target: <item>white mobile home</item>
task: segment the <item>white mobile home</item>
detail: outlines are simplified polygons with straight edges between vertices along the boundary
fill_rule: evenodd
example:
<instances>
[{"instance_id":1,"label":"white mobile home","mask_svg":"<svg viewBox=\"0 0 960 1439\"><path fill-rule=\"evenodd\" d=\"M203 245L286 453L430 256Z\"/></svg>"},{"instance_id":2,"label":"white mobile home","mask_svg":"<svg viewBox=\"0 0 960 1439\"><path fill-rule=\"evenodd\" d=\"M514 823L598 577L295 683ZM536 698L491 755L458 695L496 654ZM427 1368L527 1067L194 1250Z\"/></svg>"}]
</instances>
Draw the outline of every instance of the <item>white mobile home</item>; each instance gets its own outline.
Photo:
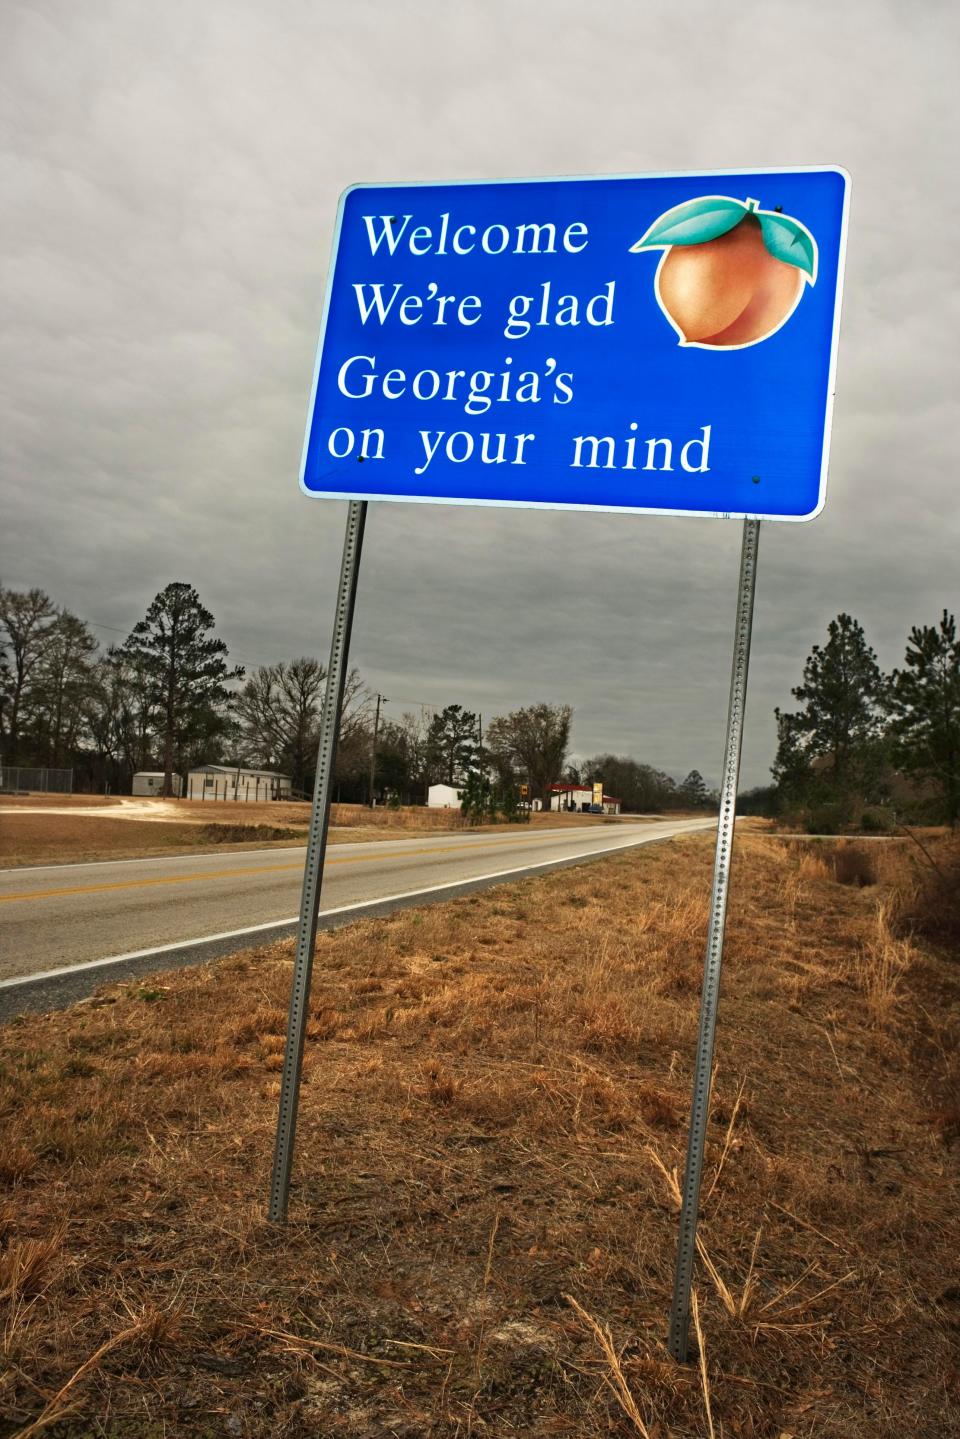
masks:
<instances>
[{"instance_id":1,"label":"white mobile home","mask_svg":"<svg viewBox=\"0 0 960 1439\"><path fill-rule=\"evenodd\" d=\"M427 807L454 809L459 809L461 805L461 790L453 786L445 784L435 784L428 787Z\"/></svg>"},{"instance_id":2,"label":"white mobile home","mask_svg":"<svg viewBox=\"0 0 960 1439\"><path fill-rule=\"evenodd\" d=\"M291 778L276 772L233 766L211 764L193 769L188 773L187 798L193 800L252 802L291 799Z\"/></svg>"},{"instance_id":3,"label":"white mobile home","mask_svg":"<svg viewBox=\"0 0 960 1439\"><path fill-rule=\"evenodd\" d=\"M159 796L163 794L164 780L164 772L136 772L133 777L131 792L133 796ZM171 785L173 797L180 797L182 789L182 780L180 775L173 774L171 778Z\"/></svg>"}]
</instances>

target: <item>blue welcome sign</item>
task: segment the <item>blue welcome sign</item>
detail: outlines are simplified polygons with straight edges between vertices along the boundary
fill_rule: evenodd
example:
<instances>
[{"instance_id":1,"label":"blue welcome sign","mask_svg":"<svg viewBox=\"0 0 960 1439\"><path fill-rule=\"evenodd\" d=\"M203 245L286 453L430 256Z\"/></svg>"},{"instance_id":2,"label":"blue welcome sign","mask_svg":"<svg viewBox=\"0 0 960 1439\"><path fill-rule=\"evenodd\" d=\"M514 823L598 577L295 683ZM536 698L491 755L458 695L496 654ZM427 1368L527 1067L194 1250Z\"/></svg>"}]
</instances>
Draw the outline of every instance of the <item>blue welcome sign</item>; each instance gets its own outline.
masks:
<instances>
[{"instance_id":1,"label":"blue welcome sign","mask_svg":"<svg viewBox=\"0 0 960 1439\"><path fill-rule=\"evenodd\" d=\"M353 187L341 198L301 471L301 488L315 496L800 520L823 508L850 180L838 167L740 172Z\"/></svg>"}]
</instances>

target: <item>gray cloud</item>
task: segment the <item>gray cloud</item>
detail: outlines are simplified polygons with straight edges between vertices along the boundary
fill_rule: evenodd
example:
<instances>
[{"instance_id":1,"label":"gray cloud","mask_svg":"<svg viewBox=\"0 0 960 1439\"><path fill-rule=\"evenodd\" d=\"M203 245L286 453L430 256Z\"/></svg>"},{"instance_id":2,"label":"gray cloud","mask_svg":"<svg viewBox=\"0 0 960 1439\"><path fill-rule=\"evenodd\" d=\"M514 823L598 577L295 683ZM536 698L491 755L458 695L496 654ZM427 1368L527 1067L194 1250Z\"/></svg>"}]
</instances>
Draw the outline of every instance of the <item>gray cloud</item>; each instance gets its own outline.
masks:
<instances>
[{"instance_id":1,"label":"gray cloud","mask_svg":"<svg viewBox=\"0 0 960 1439\"><path fill-rule=\"evenodd\" d=\"M954 237L958 224L952 141L957 20L953 6L738 4L631 4L513 3L204 4L30 0L0 14L0 175L4 204L0 346L3 582L40 586L84 616L124 630L171 577L196 583L236 656L253 663L326 648L345 506L301 497L296 475L337 194L350 182L842 162L854 175L852 219L828 508L812 525L764 525L744 772L762 783L773 752L772 706L787 703L805 655L840 608L857 614L886 667L899 661L907 628L957 604L956 334L960 325ZM468 703L488 714L542 697L573 702L577 752L616 748L672 769L719 774L740 527L711 521L381 505L371 511L353 654L371 682L389 695Z\"/></svg>"}]
</instances>

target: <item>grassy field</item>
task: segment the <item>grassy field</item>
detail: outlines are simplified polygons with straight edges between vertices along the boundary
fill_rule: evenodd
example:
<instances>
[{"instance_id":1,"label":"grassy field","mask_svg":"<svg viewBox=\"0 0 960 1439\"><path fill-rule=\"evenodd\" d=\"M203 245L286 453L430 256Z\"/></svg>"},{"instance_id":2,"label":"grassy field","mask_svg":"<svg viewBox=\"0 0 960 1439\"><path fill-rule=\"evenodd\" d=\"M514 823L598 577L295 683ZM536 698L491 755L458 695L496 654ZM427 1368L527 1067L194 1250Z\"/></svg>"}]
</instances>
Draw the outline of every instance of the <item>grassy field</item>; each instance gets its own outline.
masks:
<instances>
[{"instance_id":1,"label":"grassy field","mask_svg":"<svg viewBox=\"0 0 960 1439\"><path fill-rule=\"evenodd\" d=\"M276 843L292 845L304 843L302 832L285 826L245 826L242 831L248 838L237 841L238 826L202 825L67 815L25 814L14 817L0 816L0 867L13 868L21 866L132 858L235 849L259 848Z\"/></svg>"},{"instance_id":2,"label":"grassy field","mask_svg":"<svg viewBox=\"0 0 960 1439\"><path fill-rule=\"evenodd\" d=\"M108 988L71 1011L9 1024L0 1041L0 1305L3 1327L0 1435L145 1439L239 1435L254 1439L509 1436L748 1436L752 1439L899 1439L960 1433L960 1221L958 1217L960 856L941 840L929 866L913 845L788 844L751 835L737 841L697 1283L700 1364L675 1366L663 1344L671 1286L711 858L710 837L690 837L438 906L322 934L318 941L290 1227L272 1229L264 1214L291 967L289 944L251 950L216 964Z\"/></svg>"},{"instance_id":3,"label":"grassy field","mask_svg":"<svg viewBox=\"0 0 960 1439\"><path fill-rule=\"evenodd\" d=\"M189 801L128 801L130 817L88 812L96 806L119 812L124 801L84 796L0 797L0 867L158 856L167 854L301 845L305 842L311 806L300 802L247 804ZM458 832L466 827L459 812L418 807L371 810L363 806L332 805L330 843L403 838L426 832ZM587 827L611 822L603 817L539 813L531 818L532 828ZM502 832L507 826L478 826Z\"/></svg>"}]
</instances>

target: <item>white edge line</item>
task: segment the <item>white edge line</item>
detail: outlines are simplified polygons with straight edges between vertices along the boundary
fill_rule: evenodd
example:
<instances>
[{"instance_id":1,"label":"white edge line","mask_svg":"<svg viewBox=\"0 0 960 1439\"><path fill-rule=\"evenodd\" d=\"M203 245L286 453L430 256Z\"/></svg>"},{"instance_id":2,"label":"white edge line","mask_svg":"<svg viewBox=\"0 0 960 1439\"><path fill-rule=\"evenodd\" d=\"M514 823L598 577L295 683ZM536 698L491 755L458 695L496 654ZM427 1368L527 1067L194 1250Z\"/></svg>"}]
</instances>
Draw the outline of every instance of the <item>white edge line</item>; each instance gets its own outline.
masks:
<instances>
[{"instance_id":1,"label":"white edge line","mask_svg":"<svg viewBox=\"0 0 960 1439\"><path fill-rule=\"evenodd\" d=\"M37 983L116 964L201 946L296 924L300 914L288 918L230 931L195 938L159 947L123 953L91 961L0 981L0 991ZM387 895L336 908L320 910L320 919L396 902L403 899L425 896L483 881L502 878L557 866L580 859L598 856L641 845L660 839L668 839L690 831L681 830L665 835L639 837L602 849L585 851L578 854L486 874L467 877L428 888ZM714 821L707 821L699 828L705 828Z\"/></svg>"}]
</instances>

